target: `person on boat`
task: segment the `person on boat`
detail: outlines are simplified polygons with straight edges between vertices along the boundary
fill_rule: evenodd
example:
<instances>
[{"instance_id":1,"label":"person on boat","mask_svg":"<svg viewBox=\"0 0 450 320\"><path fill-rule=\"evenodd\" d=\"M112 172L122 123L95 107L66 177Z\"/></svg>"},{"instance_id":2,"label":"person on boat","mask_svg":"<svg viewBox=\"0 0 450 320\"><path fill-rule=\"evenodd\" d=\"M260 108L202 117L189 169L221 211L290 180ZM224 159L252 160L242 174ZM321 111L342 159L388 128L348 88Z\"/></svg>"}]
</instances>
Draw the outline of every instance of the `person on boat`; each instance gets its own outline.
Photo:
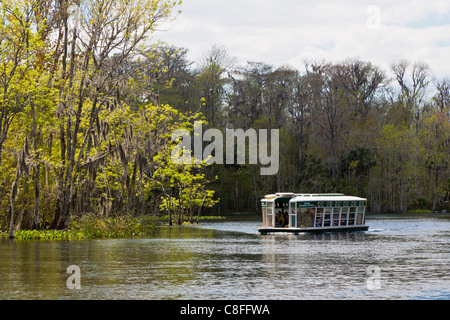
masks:
<instances>
[{"instance_id":1,"label":"person on boat","mask_svg":"<svg viewBox=\"0 0 450 320\"><path fill-rule=\"evenodd\" d=\"M316 221L316 225L314 226L318 227L322 227L322 218L319 217Z\"/></svg>"},{"instance_id":2,"label":"person on boat","mask_svg":"<svg viewBox=\"0 0 450 320\"><path fill-rule=\"evenodd\" d=\"M279 211L277 212L276 221L276 227L283 227L284 225L284 218L281 211Z\"/></svg>"},{"instance_id":3,"label":"person on boat","mask_svg":"<svg viewBox=\"0 0 450 320\"><path fill-rule=\"evenodd\" d=\"M339 222L340 222L338 218L338 215L334 214L336 215L334 215L333 226L339 226Z\"/></svg>"},{"instance_id":4,"label":"person on boat","mask_svg":"<svg viewBox=\"0 0 450 320\"><path fill-rule=\"evenodd\" d=\"M285 211L283 214L283 222L284 220L283 227L289 226L288 225L288 213Z\"/></svg>"}]
</instances>

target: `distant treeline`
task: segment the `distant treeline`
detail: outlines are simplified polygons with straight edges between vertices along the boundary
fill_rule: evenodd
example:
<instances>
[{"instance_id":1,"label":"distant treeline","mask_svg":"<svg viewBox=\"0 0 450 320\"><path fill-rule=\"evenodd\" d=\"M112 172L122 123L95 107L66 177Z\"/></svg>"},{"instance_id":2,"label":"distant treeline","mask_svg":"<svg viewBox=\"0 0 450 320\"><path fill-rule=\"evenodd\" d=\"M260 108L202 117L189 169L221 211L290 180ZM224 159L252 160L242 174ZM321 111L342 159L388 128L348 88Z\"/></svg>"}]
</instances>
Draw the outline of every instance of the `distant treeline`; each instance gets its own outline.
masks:
<instances>
[{"instance_id":1,"label":"distant treeline","mask_svg":"<svg viewBox=\"0 0 450 320\"><path fill-rule=\"evenodd\" d=\"M0 5L0 208L0 229L16 229L66 229L73 218L94 214L100 217L168 214L169 221L177 224L207 211L216 213L260 211L260 200L265 194L280 191L303 192L338 192L367 197L371 212L401 212L411 209L448 210L450 178L450 80L434 78L426 63L401 61L393 64L391 70L382 70L369 62L353 60L338 63L322 62L305 62L302 71L288 67L276 68L260 61L238 65L223 48L215 46L195 64L187 58L187 49L164 45L149 45L149 38L161 23L170 19L179 1L136 1L114 0L84 1L80 9L78 0L4 0ZM241 164L177 164L170 160L174 145L170 134L177 129L193 130L193 122L204 119L204 129L280 129L280 169L276 176L261 176L259 165Z\"/></svg>"},{"instance_id":2,"label":"distant treeline","mask_svg":"<svg viewBox=\"0 0 450 320\"><path fill-rule=\"evenodd\" d=\"M160 85L170 82L171 86L158 91L159 101L183 111L201 110L211 127L224 129L231 128L280 129L280 170L277 176L259 176L259 167L252 165L213 166L207 171L220 177L213 187L220 198L220 210L259 211L259 200L264 194L282 191L307 193L314 192L338 192L367 197L370 212L402 212L421 209L434 210L449 209L450 179L450 79L436 79L426 62L395 61L387 71L369 62L357 60L349 60L337 63L309 61L304 63L302 71L289 67L276 68L263 62L250 62L239 66L222 47L213 46L197 66L187 59L187 49L165 46L157 50L168 71L161 76Z\"/></svg>"}]
</instances>

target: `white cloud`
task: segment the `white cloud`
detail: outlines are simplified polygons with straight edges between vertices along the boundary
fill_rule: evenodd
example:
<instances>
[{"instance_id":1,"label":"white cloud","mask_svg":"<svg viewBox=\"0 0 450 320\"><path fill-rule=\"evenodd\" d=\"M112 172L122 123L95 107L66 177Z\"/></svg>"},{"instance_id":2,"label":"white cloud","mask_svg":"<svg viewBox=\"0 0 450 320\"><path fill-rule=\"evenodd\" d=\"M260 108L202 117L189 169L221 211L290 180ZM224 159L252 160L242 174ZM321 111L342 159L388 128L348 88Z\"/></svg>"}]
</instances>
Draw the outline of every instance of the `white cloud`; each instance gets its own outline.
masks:
<instances>
[{"instance_id":1,"label":"white cloud","mask_svg":"<svg viewBox=\"0 0 450 320\"><path fill-rule=\"evenodd\" d=\"M171 44L189 49L191 59L196 61L215 44L225 46L231 55L236 56L241 63L248 61L260 61L278 66L288 64L297 68L301 67L304 59L337 61L352 58L367 60L386 68L394 61L401 59L420 60L429 63L434 73L439 77L450 76L450 65L448 61L450 46L448 38L450 27L450 0L399 0L394 2L389 0L348 0L344 1L286 0L271 1L265 0L229 0L225 1L207 0L184 0L181 14L168 31L155 35ZM369 28L374 18L379 18L380 28ZM369 5L379 9L379 17L372 16L378 11L368 10Z\"/></svg>"}]
</instances>

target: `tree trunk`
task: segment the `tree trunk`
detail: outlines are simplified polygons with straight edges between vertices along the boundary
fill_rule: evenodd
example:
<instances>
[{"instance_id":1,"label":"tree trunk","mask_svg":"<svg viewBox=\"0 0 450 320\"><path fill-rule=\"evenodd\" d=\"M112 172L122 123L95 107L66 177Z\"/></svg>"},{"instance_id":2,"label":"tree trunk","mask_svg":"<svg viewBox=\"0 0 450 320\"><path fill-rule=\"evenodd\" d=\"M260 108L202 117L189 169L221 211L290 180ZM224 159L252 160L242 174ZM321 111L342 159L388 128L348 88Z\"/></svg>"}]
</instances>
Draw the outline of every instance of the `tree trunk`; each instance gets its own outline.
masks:
<instances>
[{"instance_id":1,"label":"tree trunk","mask_svg":"<svg viewBox=\"0 0 450 320\"><path fill-rule=\"evenodd\" d=\"M302 156L303 149L302 151L303 143L303 135L302 130L303 132L303 126L301 126L299 142L299 146L298 163L298 184L299 188L302 182Z\"/></svg>"},{"instance_id":2,"label":"tree trunk","mask_svg":"<svg viewBox=\"0 0 450 320\"><path fill-rule=\"evenodd\" d=\"M11 188L11 194L10 198L11 202L11 216L10 223L9 238L13 238L15 237L14 232L15 228L14 227L14 221L15 201L16 201L18 194L18 187L19 173L17 169L16 172L16 176Z\"/></svg>"},{"instance_id":3,"label":"tree trunk","mask_svg":"<svg viewBox=\"0 0 450 320\"><path fill-rule=\"evenodd\" d=\"M32 229L39 229L39 198L40 188L39 184L40 166L39 162L36 162L35 175L34 188L35 186L35 204L33 217L32 224ZM36 138L37 140L36 123L36 117L34 103L32 103L31 106L33 125L32 129L33 141L33 146L35 154L35 157L38 158L39 156L37 152L37 145Z\"/></svg>"},{"instance_id":4,"label":"tree trunk","mask_svg":"<svg viewBox=\"0 0 450 320\"><path fill-rule=\"evenodd\" d=\"M70 183L66 182L66 184L60 197L62 197L60 200L60 207L55 210L59 211L59 216L56 225L56 229L61 230L66 229L68 226L70 218L70 202L71 198L70 195L71 191L71 187ZM70 176L72 176L72 170L70 170ZM70 168L70 163L69 166Z\"/></svg>"},{"instance_id":5,"label":"tree trunk","mask_svg":"<svg viewBox=\"0 0 450 320\"><path fill-rule=\"evenodd\" d=\"M196 222L197 226L199 223L199 219L201 212L201 210L204 204L206 198L204 197L203 196L202 203L199 208Z\"/></svg>"},{"instance_id":6,"label":"tree trunk","mask_svg":"<svg viewBox=\"0 0 450 320\"><path fill-rule=\"evenodd\" d=\"M11 238L11 239L15 237L14 232L14 199L11 198L11 216L10 223L9 238Z\"/></svg>"},{"instance_id":7,"label":"tree trunk","mask_svg":"<svg viewBox=\"0 0 450 320\"><path fill-rule=\"evenodd\" d=\"M39 180L40 166L38 163L36 167L35 178L35 205L33 218L32 225L32 229L39 229L40 222L39 221L39 203L40 189Z\"/></svg>"}]
</instances>

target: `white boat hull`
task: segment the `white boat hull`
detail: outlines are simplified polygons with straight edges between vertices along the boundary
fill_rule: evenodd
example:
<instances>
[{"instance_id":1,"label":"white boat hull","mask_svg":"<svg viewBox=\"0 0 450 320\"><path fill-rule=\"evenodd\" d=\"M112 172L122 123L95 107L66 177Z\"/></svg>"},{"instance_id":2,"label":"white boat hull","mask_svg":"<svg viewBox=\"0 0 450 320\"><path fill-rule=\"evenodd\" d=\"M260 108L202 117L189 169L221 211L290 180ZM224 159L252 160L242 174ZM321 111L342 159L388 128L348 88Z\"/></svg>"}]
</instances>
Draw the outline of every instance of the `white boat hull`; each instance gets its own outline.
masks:
<instances>
[{"instance_id":1,"label":"white boat hull","mask_svg":"<svg viewBox=\"0 0 450 320\"><path fill-rule=\"evenodd\" d=\"M292 233L296 234L301 233L313 233L334 232L338 232L361 231L367 231L370 226L364 225L353 225L351 226L337 226L321 227L299 228L294 228L268 227L266 228L262 227L257 230L262 234L275 233Z\"/></svg>"}]
</instances>

